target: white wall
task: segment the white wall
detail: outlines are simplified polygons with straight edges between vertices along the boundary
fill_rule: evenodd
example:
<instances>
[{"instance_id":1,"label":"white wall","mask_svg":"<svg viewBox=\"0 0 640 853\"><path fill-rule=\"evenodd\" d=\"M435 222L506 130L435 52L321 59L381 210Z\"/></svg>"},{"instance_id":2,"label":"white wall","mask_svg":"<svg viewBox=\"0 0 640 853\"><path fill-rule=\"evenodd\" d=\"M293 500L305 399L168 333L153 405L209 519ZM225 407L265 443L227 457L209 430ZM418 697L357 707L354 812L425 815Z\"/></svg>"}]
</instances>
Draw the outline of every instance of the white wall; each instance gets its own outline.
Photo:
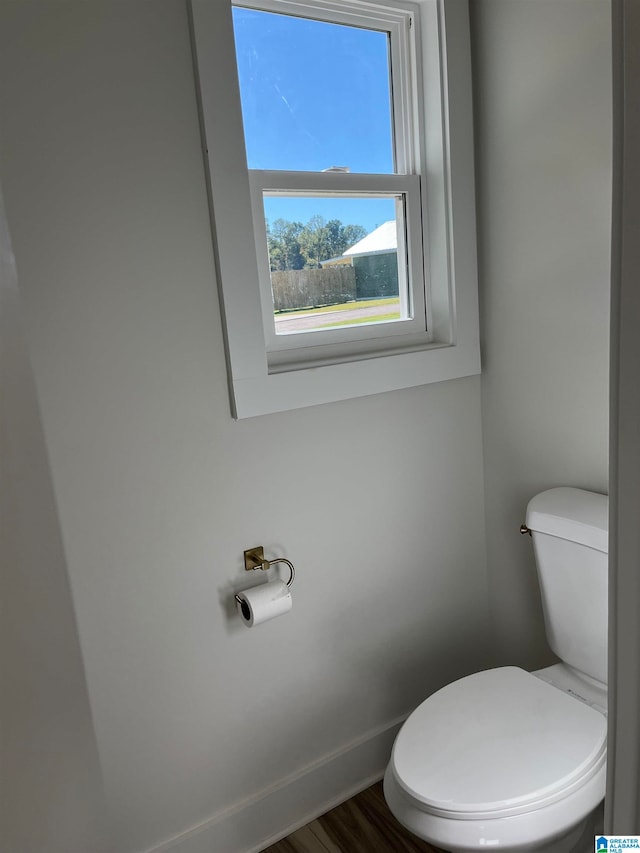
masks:
<instances>
[{"instance_id":1,"label":"white wall","mask_svg":"<svg viewBox=\"0 0 640 853\"><path fill-rule=\"evenodd\" d=\"M26 320L108 803L116 853L143 850L212 818L201 834L175 843L174 850L248 850L246 805L262 791L357 742L366 756L343 785L356 785L383 768L380 737L406 712L440 684L484 664L487 631L480 395L478 377L241 422L230 419L185 4L179 0L4 3L0 10L0 81L1 170L22 289ZM231 606L234 586L243 580L242 550L259 543L297 564L293 612L250 632L239 624ZM292 820L318 808L320 795L297 782L285 789L293 804ZM213 844L219 815L226 819L227 840ZM251 831L266 833L267 819Z\"/></svg>"},{"instance_id":2,"label":"white wall","mask_svg":"<svg viewBox=\"0 0 640 853\"><path fill-rule=\"evenodd\" d=\"M0 167L19 270L28 340L40 402L70 588L61 567L54 584L62 600L57 621L72 644L75 628L69 604L73 597L116 853L154 848L162 839L214 819L171 849L195 852L224 823L226 841L215 850L248 850L244 829L251 815L255 837L274 828L254 805L262 790L294 799L290 819L318 806L320 785L286 784L315 761L315 784L329 756L353 755L347 786L382 767L381 745L399 717L441 683L485 663L486 603L483 496L498 660L534 665L547 658L530 544L516 532L531 494L562 482L606 491L610 155L609 6L605 0L473 0L484 365L481 425L479 380L475 378L236 423L230 420L185 6L180 0L32 2L0 6ZM230 607L244 548L260 543L297 563L293 612L250 633L237 622ZM87 728L74 752L95 784L87 700L77 680L70 707ZM70 799L79 816L100 808ZM481 426L484 433L485 489L483 494Z\"/></svg>"},{"instance_id":3,"label":"white wall","mask_svg":"<svg viewBox=\"0 0 640 853\"><path fill-rule=\"evenodd\" d=\"M85 679L38 404L24 335L15 271L2 199L0 194L0 483L0 598L3 607L0 622L0 753L3 762L0 777L0 849L9 853L100 853L108 849L101 777Z\"/></svg>"},{"instance_id":4,"label":"white wall","mask_svg":"<svg viewBox=\"0 0 640 853\"><path fill-rule=\"evenodd\" d=\"M540 490L561 484L608 491L608 364L611 165L611 29L609 0L472 0L471 7L473 27L483 363L482 388L488 564L498 660L532 667L546 662L547 654L530 540L517 534L528 500Z\"/></svg>"}]
</instances>

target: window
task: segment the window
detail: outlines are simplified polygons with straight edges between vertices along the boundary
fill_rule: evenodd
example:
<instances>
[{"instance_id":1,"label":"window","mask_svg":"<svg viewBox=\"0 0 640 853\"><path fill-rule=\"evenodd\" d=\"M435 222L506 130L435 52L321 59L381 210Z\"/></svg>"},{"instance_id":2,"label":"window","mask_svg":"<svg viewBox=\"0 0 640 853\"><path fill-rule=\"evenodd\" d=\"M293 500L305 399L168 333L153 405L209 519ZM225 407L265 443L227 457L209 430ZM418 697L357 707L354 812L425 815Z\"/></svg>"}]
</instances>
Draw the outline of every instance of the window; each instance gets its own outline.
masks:
<instances>
[{"instance_id":1,"label":"window","mask_svg":"<svg viewBox=\"0 0 640 853\"><path fill-rule=\"evenodd\" d=\"M419 146L412 105L417 104L414 40L411 36L413 13L408 10L387 10L343 3L339 11L332 5L260 0L238 0L233 9L236 50L249 175L267 357L270 368L340 356L340 344L351 343L350 352L372 353L389 346L384 338L426 332ZM345 232L359 239L345 240Z\"/></svg>"},{"instance_id":2,"label":"window","mask_svg":"<svg viewBox=\"0 0 640 853\"><path fill-rule=\"evenodd\" d=\"M234 3L191 0L193 31L218 272L224 310L232 401L236 418L468 375L479 371L468 30L465 5L444 0L389 4L372 0L240 0ZM454 61L455 77L447 72Z\"/></svg>"}]
</instances>

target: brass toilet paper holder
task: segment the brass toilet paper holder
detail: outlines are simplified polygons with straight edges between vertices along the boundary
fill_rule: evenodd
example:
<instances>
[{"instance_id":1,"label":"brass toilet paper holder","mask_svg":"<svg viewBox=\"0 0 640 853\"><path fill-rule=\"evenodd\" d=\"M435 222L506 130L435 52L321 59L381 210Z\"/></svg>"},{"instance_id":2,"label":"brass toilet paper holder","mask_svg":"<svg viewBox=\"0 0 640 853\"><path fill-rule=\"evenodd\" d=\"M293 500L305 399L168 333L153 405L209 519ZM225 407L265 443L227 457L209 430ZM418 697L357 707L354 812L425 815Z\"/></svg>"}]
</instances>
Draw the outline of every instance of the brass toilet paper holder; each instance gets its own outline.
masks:
<instances>
[{"instance_id":1,"label":"brass toilet paper holder","mask_svg":"<svg viewBox=\"0 0 640 853\"><path fill-rule=\"evenodd\" d=\"M290 573L290 577L285 586L290 588L295 578L295 569L291 561L285 558L277 558L270 560L265 559L263 546L257 546L244 551L244 563L246 571L260 570L266 571L273 565L280 563L284 563L288 566ZM241 604L242 600L237 593L234 599Z\"/></svg>"}]
</instances>

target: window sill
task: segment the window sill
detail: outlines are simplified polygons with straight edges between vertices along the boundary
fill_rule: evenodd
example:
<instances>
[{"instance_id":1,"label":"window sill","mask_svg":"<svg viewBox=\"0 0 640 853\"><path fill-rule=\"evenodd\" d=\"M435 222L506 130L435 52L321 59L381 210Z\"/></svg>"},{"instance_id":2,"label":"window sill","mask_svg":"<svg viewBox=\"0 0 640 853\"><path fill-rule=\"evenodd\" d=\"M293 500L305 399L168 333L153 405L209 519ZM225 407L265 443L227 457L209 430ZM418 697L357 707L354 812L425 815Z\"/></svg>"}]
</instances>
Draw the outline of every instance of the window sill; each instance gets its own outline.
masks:
<instances>
[{"instance_id":1,"label":"window sill","mask_svg":"<svg viewBox=\"0 0 640 853\"><path fill-rule=\"evenodd\" d=\"M421 351L380 356L361 360L276 373L233 378L233 399L236 418L244 418L386 392L463 377L480 373L480 360L479 347L477 343L466 346L434 344Z\"/></svg>"}]
</instances>

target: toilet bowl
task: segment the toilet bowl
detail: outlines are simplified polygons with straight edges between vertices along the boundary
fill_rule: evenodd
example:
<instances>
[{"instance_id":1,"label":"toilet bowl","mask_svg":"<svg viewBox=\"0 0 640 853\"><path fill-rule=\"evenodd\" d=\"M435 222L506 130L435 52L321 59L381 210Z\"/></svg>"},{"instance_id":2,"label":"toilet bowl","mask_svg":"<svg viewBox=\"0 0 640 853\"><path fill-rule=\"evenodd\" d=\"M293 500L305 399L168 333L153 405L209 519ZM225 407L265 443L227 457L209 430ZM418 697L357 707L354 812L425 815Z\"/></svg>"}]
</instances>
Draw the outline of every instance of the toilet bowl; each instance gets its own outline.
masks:
<instances>
[{"instance_id":1,"label":"toilet bowl","mask_svg":"<svg viewBox=\"0 0 640 853\"><path fill-rule=\"evenodd\" d=\"M502 850L552 849L565 853L583 832L583 824L604 797L606 770L606 692L559 665L531 674L515 667L498 668L463 678L438 691L413 712L397 737L384 782L385 798L395 816L415 834L448 851L472 851L496 847Z\"/></svg>"},{"instance_id":2,"label":"toilet bowl","mask_svg":"<svg viewBox=\"0 0 640 853\"><path fill-rule=\"evenodd\" d=\"M419 837L452 853L498 849L502 851L538 850L547 853L566 853L584 847L592 822L596 833L602 830L595 825L597 811L604 798L606 771L606 621L607 547L606 543L607 497L567 488L550 490L530 501L526 524L532 529L549 643L562 662L533 673L511 666L479 672L451 683L427 698L409 717L398 734L384 780L384 795L391 811L402 824Z\"/></svg>"}]
</instances>

